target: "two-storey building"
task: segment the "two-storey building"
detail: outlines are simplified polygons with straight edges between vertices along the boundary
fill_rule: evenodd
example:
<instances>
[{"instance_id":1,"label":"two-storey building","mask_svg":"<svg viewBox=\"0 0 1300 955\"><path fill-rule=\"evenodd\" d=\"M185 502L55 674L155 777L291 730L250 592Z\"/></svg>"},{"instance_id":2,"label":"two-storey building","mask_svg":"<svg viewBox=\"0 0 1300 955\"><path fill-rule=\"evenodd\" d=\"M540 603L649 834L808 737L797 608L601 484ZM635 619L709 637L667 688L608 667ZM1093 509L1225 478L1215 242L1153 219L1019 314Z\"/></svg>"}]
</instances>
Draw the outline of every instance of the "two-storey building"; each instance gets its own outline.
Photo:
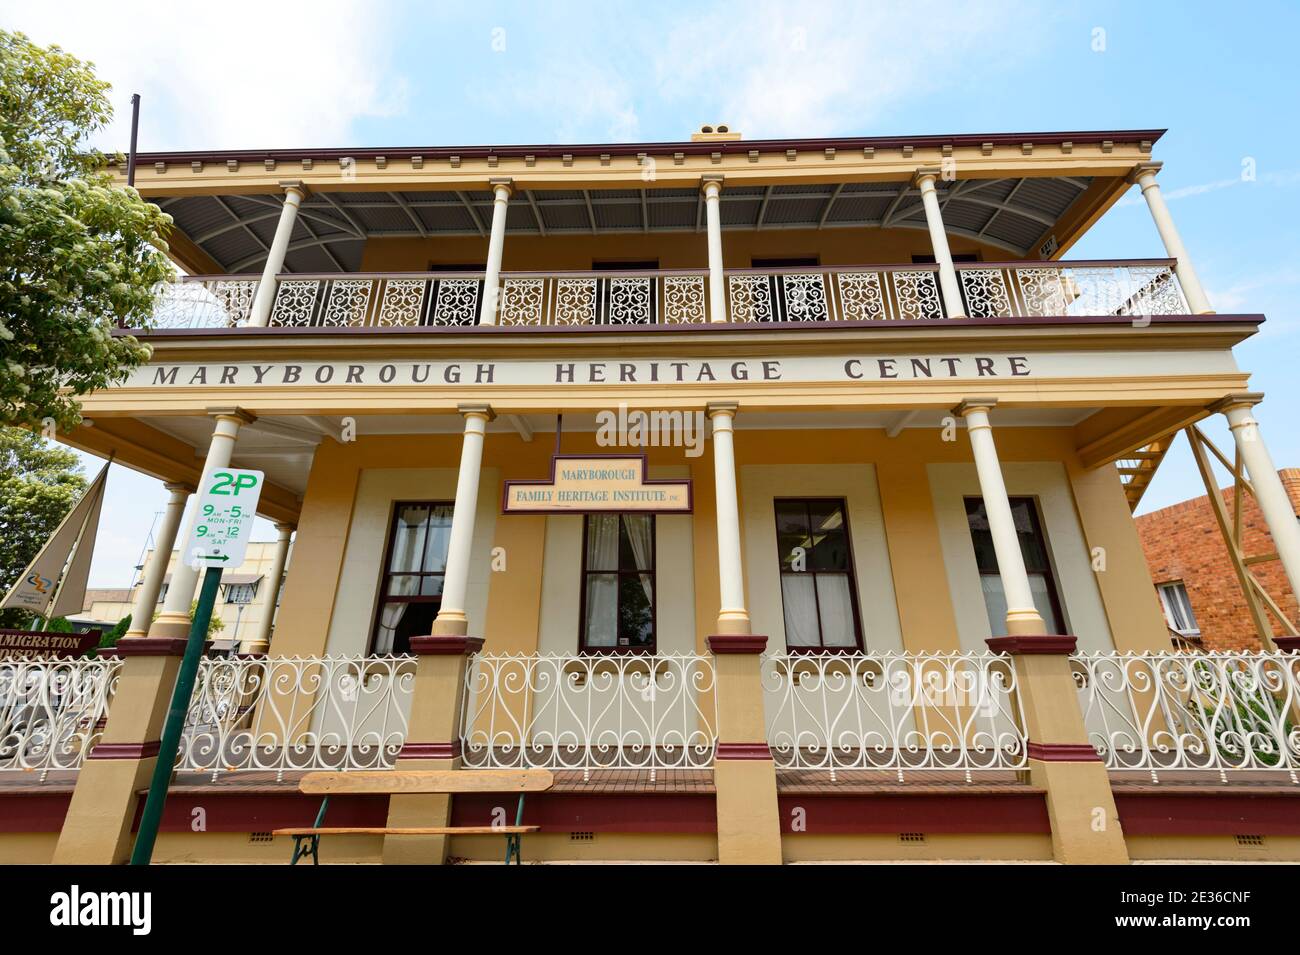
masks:
<instances>
[{"instance_id":1,"label":"two-storey building","mask_svg":"<svg viewBox=\"0 0 1300 955\"><path fill-rule=\"evenodd\" d=\"M1257 399L1232 352L1264 319L1213 311L1159 191L1156 130L747 141L719 125L674 143L172 152L139 155L134 185L175 219L170 254L188 275L166 291L156 328L136 331L154 354L120 386L84 398L85 423L65 440L166 481L173 490L159 550L175 545L184 504L205 471L231 465L264 470L263 515L296 532L268 660L310 660L371 659L375 705L342 729L345 750L378 724L390 765L544 765L577 771L588 790L615 769L637 777L643 802L585 813L554 795L547 830L524 848L548 856L744 858L929 855L1090 858L1158 853L1159 833L1116 799L1082 725L1115 742L1098 713L1071 711L1082 655L1168 651L1169 636L1130 513L1174 432L1213 413L1227 415L1293 586L1300 576L1296 522L1281 527L1276 474L1250 412ZM1136 183L1164 244L1142 260L1071 261L1069 249ZM964 777L1001 769L1006 789L946 809L882 810L871 786L911 782L928 770ZM457 725L442 724L417 700L393 703L404 653L476 652L441 689ZM127 806L149 761L149 720L141 719L98 792ZM197 571L174 567L163 611L132 653L183 635ZM821 773L863 803L792 822L795 803L816 802L798 772ZM78 786L58 853L95 858L92 814ZM943 701L885 694L900 659L917 687L942 670ZM1129 840L1090 830L1084 804L1117 810ZM304 720L281 733L324 734L337 707L308 703ZM287 767L228 757L189 770ZM495 854L497 844L466 836L450 852ZM1049 658L1066 680L1028 691ZM374 858L381 843L358 836L347 852ZM144 581L141 600L156 600L161 579ZM453 817L483 808L458 800Z\"/></svg>"}]
</instances>

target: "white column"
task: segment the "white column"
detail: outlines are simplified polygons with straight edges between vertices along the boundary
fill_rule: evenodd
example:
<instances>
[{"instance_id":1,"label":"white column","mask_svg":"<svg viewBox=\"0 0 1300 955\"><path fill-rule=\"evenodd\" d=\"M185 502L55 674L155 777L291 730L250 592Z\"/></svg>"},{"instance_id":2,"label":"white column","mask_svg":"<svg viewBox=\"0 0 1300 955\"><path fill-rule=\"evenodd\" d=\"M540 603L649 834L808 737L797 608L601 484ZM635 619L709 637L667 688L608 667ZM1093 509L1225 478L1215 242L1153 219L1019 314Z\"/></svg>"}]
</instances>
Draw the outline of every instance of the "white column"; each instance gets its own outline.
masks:
<instances>
[{"instance_id":1,"label":"white column","mask_svg":"<svg viewBox=\"0 0 1300 955\"><path fill-rule=\"evenodd\" d=\"M184 552L185 545L191 538L199 517L196 507L191 511L180 539L180 547L162 612L149 628L149 637L188 637L190 623L189 613L199 579L199 569L192 566L189 555ZM200 491L206 487L213 472L229 466L238 432L242 425L253 420L252 416L238 409L213 413L216 422L199 484Z\"/></svg>"},{"instance_id":2,"label":"white column","mask_svg":"<svg viewBox=\"0 0 1300 955\"><path fill-rule=\"evenodd\" d=\"M1161 167L1161 163L1143 163L1136 167L1129 178L1139 185L1168 256L1175 260L1174 270L1192 314L1207 314L1213 311L1166 205L1155 177Z\"/></svg>"},{"instance_id":3,"label":"white column","mask_svg":"<svg viewBox=\"0 0 1300 955\"><path fill-rule=\"evenodd\" d=\"M915 182L920 192L935 259L938 268L940 288L947 317L952 318L965 317L958 281L942 220L941 211L935 187L935 182L939 174L937 170L922 169L917 172Z\"/></svg>"},{"instance_id":4,"label":"white column","mask_svg":"<svg viewBox=\"0 0 1300 955\"><path fill-rule=\"evenodd\" d=\"M1045 635L1046 626L1034 603L1021 549L987 413L997 402L991 398L972 398L964 401L954 409L954 414L964 417L968 431L1004 594L1007 602L1006 624L1008 636Z\"/></svg>"},{"instance_id":5,"label":"white column","mask_svg":"<svg viewBox=\"0 0 1300 955\"><path fill-rule=\"evenodd\" d=\"M285 191L284 204L250 311L249 325L263 327L269 323L277 289L277 276L283 271L284 263L298 211L305 194L305 187L299 182L281 183Z\"/></svg>"},{"instance_id":6,"label":"white column","mask_svg":"<svg viewBox=\"0 0 1300 955\"><path fill-rule=\"evenodd\" d=\"M1272 536L1277 553L1293 593L1300 594L1300 522L1260 433L1251 408L1263 398L1259 393L1229 396L1216 406L1226 417L1255 494L1256 500Z\"/></svg>"},{"instance_id":7,"label":"white column","mask_svg":"<svg viewBox=\"0 0 1300 955\"><path fill-rule=\"evenodd\" d=\"M707 405L707 412L712 424L712 431L715 485L715 504L718 545L719 577L721 605L717 626L719 634L750 634L751 621L745 605L744 584L733 433L737 404L733 402L715 402Z\"/></svg>"},{"instance_id":8,"label":"white column","mask_svg":"<svg viewBox=\"0 0 1300 955\"><path fill-rule=\"evenodd\" d=\"M704 178L701 187L704 198L707 235L709 306L709 319L713 322L724 322L728 320L724 279L724 266L721 229L720 198L723 182L721 175Z\"/></svg>"},{"instance_id":9,"label":"white column","mask_svg":"<svg viewBox=\"0 0 1300 955\"><path fill-rule=\"evenodd\" d=\"M144 569L144 576L132 612L131 624L125 636L134 638L147 636L163 583L170 556L174 548L185 506L192 489L183 484L170 483L165 485L170 494L155 541L155 545Z\"/></svg>"},{"instance_id":10,"label":"white column","mask_svg":"<svg viewBox=\"0 0 1300 955\"><path fill-rule=\"evenodd\" d=\"M494 179L489 182L493 189L494 199L484 285L484 299L480 324L493 325L497 323L500 288L500 276L509 200L513 190L512 181L508 179Z\"/></svg>"},{"instance_id":11,"label":"white column","mask_svg":"<svg viewBox=\"0 0 1300 955\"><path fill-rule=\"evenodd\" d=\"M241 641L239 653L265 653L269 649L272 627L276 611L276 606L283 577L294 526L290 524L276 523L277 539L271 567L266 576L265 595L261 615L254 638Z\"/></svg>"},{"instance_id":12,"label":"white column","mask_svg":"<svg viewBox=\"0 0 1300 955\"><path fill-rule=\"evenodd\" d=\"M495 416L489 405L460 405L459 409L465 419L461 458L448 545L448 554L444 575L441 605L432 632L439 635L466 635L468 631L466 608L468 582L486 424Z\"/></svg>"}]
</instances>

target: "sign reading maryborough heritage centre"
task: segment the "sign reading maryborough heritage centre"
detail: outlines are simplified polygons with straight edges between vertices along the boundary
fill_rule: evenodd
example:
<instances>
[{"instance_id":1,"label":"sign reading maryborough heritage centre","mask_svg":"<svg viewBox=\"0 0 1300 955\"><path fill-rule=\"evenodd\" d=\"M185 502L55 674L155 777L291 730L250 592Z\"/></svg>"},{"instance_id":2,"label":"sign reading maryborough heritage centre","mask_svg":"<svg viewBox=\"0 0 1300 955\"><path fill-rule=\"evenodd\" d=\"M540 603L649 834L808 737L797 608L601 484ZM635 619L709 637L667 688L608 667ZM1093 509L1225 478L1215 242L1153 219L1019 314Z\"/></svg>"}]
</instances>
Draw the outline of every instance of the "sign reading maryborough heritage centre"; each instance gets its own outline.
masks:
<instances>
[{"instance_id":1,"label":"sign reading maryborough heritage centre","mask_svg":"<svg viewBox=\"0 0 1300 955\"><path fill-rule=\"evenodd\" d=\"M907 356L846 358L801 357L701 360L602 360L562 361L506 360L451 362L397 361L266 363L156 363L135 370L126 384L132 387L372 385L465 385L549 386L614 384L650 385L722 382L833 382L946 379L1023 378L1035 374L1028 355L958 354L943 356ZM1071 374L1052 356L1047 356L1051 374Z\"/></svg>"},{"instance_id":2,"label":"sign reading maryborough heritage centre","mask_svg":"<svg viewBox=\"0 0 1300 955\"><path fill-rule=\"evenodd\" d=\"M649 480L645 479L646 459L641 455L557 455L552 458L552 473L549 479L539 481L511 480L505 482L503 508L504 513L577 513L601 511L663 513L689 513L692 508L691 481Z\"/></svg>"}]
</instances>

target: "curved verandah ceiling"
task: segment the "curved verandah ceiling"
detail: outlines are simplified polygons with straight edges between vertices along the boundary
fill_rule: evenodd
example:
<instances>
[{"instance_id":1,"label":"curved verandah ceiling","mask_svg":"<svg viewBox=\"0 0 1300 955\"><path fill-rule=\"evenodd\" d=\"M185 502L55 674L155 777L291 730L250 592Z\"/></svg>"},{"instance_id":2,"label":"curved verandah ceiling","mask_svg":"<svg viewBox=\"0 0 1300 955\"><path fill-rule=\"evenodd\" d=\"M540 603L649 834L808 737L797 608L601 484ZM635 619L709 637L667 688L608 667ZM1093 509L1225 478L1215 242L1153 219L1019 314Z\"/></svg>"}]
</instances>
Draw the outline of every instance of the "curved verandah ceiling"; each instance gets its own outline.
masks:
<instances>
[{"instance_id":1,"label":"curved verandah ceiling","mask_svg":"<svg viewBox=\"0 0 1300 955\"><path fill-rule=\"evenodd\" d=\"M492 214L493 193L485 191L311 191L301 206L286 259L286 271L301 273L358 272L365 243L370 238L486 237ZM726 187L721 194L723 230L857 228L927 228L919 191L909 182L856 182ZM517 190L509 202L506 233L519 235L672 233L705 231L703 203L698 188L647 188L643 189ZM1090 188L1093 178L1062 176L937 181L946 232L1005 250L1010 258L1038 257L1039 247L1074 203ZM263 267L284 200L276 195L188 195L154 200L175 220L177 229L228 273L258 272Z\"/></svg>"}]
</instances>

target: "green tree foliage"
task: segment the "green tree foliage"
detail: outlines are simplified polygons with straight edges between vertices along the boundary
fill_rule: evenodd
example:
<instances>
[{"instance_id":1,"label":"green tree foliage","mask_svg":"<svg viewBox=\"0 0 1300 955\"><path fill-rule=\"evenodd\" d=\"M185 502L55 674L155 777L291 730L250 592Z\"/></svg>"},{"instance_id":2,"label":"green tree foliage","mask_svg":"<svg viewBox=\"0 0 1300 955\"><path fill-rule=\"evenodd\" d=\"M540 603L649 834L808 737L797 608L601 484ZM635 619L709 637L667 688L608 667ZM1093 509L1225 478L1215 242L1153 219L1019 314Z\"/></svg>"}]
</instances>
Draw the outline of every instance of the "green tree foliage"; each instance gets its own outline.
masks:
<instances>
[{"instance_id":1,"label":"green tree foliage","mask_svg":"<svg viewBox=\"0 0 1300 955\"><path fill-rule=\"evenodd\" d=\"M77 456L68 449L48 443L28 430L0 426L0 592L6 592L50 537L87 486ZM30 624L30 613L18 610L0 611L0 626L22 628Z\"/></svg>"},{"instance_id":2,"label":"green tree foliage","mask_svg":"<svg viewBox=\"0 0 1300 955\"><path fill-rule=\"evenodd\" d=\"M217 613L215 606L213 612L210 617L207 632L207 638L211 639L218 633L224 629L224 622ZM189 613L189 617L192 624L198 607L198 599L192 601Z\"/></svg>"},{"instance_id":3,"label":"green tree foliage","mask_svg":"<svg viewBox=\"0 0 1300 955\"><path fill-rule=\"evenodd\" d=\"M0 423L36 425L51 420L61 428L74 427L79 420L78 396L115 383L149 357L149 349L132 337L113 333L116 326L149 327L158 284L174 275L164 252L171 219L131 189L115 187L105 170L105 156L86 147L86 138L110 121L109 85L95 78L93 67L56 47L37 47L24 34L0 31Z\"/></svg>"}]
</instances>

